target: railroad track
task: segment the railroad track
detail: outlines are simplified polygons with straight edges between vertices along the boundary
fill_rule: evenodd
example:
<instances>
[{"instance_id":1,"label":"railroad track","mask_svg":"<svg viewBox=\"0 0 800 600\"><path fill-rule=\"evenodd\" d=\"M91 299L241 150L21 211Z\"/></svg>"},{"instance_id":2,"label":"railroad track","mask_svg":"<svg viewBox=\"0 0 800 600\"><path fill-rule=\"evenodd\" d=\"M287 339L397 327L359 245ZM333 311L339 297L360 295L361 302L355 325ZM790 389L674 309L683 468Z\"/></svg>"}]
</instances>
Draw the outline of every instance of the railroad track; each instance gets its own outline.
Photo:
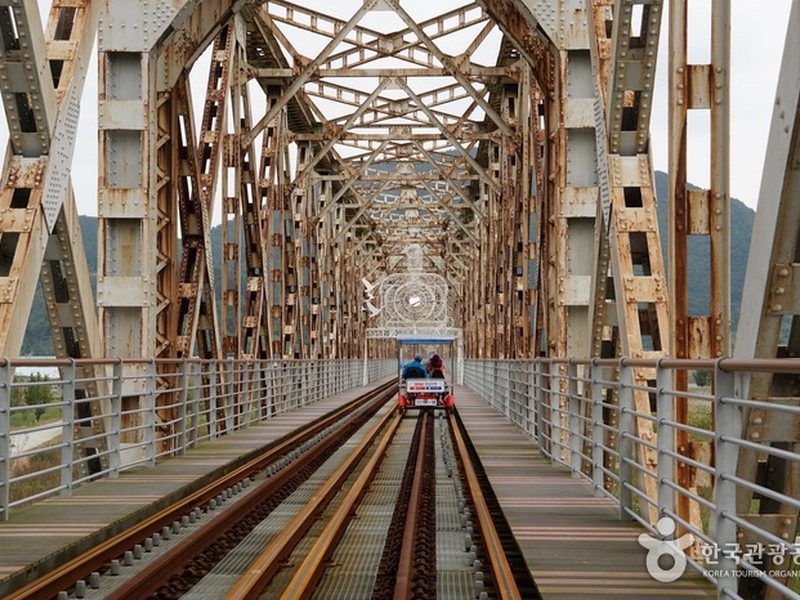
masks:
<instances>
[{"instance_id":1,"label":"railroad track","mask_svg":"<svg viewBox=\"0 0 800 600\"><path fill-rule=\"evenodd\" d=\"M12 594L9 598L149 598L167 600L174 598L313 598L340 597L346 587L350 598L520 598L536 589L526 568L514 571L504 556L511 543L508 532L497 533L494 521L502 520L485 500L456 416L426 410L401 414L395 407L396 385L388 385L347 405L353 415L336 414L264 451L221 481L153 517Z\"/></svg>"}]
</instances>

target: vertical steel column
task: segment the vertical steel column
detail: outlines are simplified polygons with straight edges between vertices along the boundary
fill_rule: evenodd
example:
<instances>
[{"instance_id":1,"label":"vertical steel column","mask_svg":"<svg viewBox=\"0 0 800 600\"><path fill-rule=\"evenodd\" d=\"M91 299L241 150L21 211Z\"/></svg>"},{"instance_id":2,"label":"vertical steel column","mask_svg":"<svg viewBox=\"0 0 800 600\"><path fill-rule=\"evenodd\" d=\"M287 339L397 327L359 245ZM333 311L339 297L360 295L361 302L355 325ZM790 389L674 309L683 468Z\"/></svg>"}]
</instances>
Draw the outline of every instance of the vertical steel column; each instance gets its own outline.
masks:
<instances>
[{"instance_id":1,"label":"vertical steel column","mask_svg":"<svg viewBox=\"0 0 800 600\"><path fill-rule=\"evenodd\" d=\"M246 85L237 86L242 112L234 123L234 143L237 148L237 184L239 203L243 221L243 246L246 274L240 329L238 358L252 360L260 355L259 343L261 339L258 330L262 323L262 313L264 309L265 287L265 266L264 247L262 206L263 194L262 186L267 183L259 177L260 171L256 165L258 158L255 152L255 145L252 138L249 143L245 141L246 134L250 131L252 118L250 96ZM268 155L272 144L276 143L274 136L274 122L262 134L261 156ZM275 99L268 96L268 108ZM282 117L280 111L276 117Z\"/></svg>"},{"instance_id":2,"label":"vertical steel column","mask_svg":"<svg viewBox=\"0 0 800 600\"><path fill-rule=\"evenodd\" d=\"M689 64L687 54L689 6L699 6L687 0L670 0L669 77L669 195L668 199L669 229L670 302L672 309L670 332L675 358L717 358L730 354L730 263L729 122L730 0L713 0L711 19L711 64ZM710 189L689 190L687 160L689 144L688 118L691 110L708 111L711 125L709 153ZM708 273L710 294L709 305L702 315L691 315L689 310L688 255L690 236L707 241L711 263ZM699 507L682 494L678 499L678 514L687 521L699 524ZM695 486L689 466L678 463L678 484L690 491ZM688 419L688 398L677 398L676 403L676 421L686 423ZM676 435L677 452L688 455L691 451L687 432L677 430ZM675 379L676 390L688 390L688 372L679 370Z\"/></svg>"},{"instance_id":3,"label":"vertical steel column","mask_svg":"<svg viewBox=\"0 0 800 600\"><path fill-rule=\"evenodd\" d=\"M593 355L658 358L669 354L668 325L668 299L659 239L652 168L649 156L649 127L662 8L660 1L644 3L628 0L615 3L612 11L610 3L599 0L593 3L592 62L597 95L594 111L597 121L598 180L598 216L594 253L595 266L591 305L591 351ZM655 434L649 420L638 418L633 421L636 435L647 442L655 443ZM656 470L656 455L649 449L638 443L637 452L641 466ZM649 393L638 390L633 394L637 412L648 414L650 410ZM637 369L633 375L638 386L645 386L654 376L651 370ZM654 481L645 478L644 489L654 501L658 494ZM613 287L607 282L610 275L613 279ZM650 518L654 521L655 513L651 509ZM612 414L609 425L615 425Z\"/></svg>"},{"instance_id":4,"label":"vertical steel column","mask_svg":"<svg viewBox=\"0 0 800 600\"><path fill-rule=\"evenodd\" d=\"M237 195L240 193L239 184L240 138L238 121L243 118L242 89L247 83L245 72L246 61L241 46L237 43L227 49L234 55L230 80L231 110L231 123L226 123L227 130L223 137L224 152L222 158L222 238L223 256L222 279L223 297L222 301L223 357L238 357L241 352L241 342L239 334L241 323L242 300L240 296L242 275L241 271L242 225L242 215Z\"/></svg>"},{"instance_id":5,"label":"vertical steel column","mask_svg":"<svg viewBox=\"0 0 800 600\"><path fill-rule=\"evenodd\" d=\"M545 254L556 259L550 270L550 290L553 299L541 298L542 302L554 301L554 321L549 323L550 355L584 357L589 355L588 309L592 275L590 261L585 259L593 253L596 211L597 165L594 124L591 111L578 109L585 103L591 103L594 91L589 75L591 71L588 50L588 38L568 49L562 49L561 56L558 114L553 120L554 133L558 139L557 155L552 162L556 183L553 211L546 217L552 224L551 248ZM565 13L563 26L567 27L567 17ZM584 21L580 30L586 33Z\"/></svg>"},{"instance_id":6,"label":"vertical steel column","mask_svg":"<svg viewBox=\"0 0 800 600\"><path fill-rule=\"evenodd\" d=\"M157 300L156 255L158 251L155 233L157 206L153 189L155 178L152 171L156 162L153 147L158 126L155 87L152 83L154 67L149 51L155 40L151 35L142 35L143 2L122 3L109 0L100 27L98 55L98 242L97 301L105 354L110 357L135 357L156 356L155 311ZM142 365L126 366L132 376L122 380L123 408L128 414L125 424L142 419L139 409L144 408L143 397L146 387ZM131 433L128 437L135 438L141 434Z\"/></svg>"},{"instance_id":7,"label":"vertical steel column","mask_svg":"<svg viewBox=\"0 0 800 600\"><path fill-rule=\"evenodd\" d=\"M222 358L217 308L216 290L214 284L214 264L210 233L219 169L219 157L226 114L231 64L234 53L230 50L234 42L234 26L230 24L224 28L216 38L213 46L202 120L197 138L194 137L191 100L187 80L179 90L182 118L189 127L184 128L189 134L181 151L181 158L184 165L181 171L183 181L178 191L180 211L182 253L178 279L180 283L177 323L176 357L194 356L197 346L197 355L203 358Z\"/></svg>"}]
</instances>

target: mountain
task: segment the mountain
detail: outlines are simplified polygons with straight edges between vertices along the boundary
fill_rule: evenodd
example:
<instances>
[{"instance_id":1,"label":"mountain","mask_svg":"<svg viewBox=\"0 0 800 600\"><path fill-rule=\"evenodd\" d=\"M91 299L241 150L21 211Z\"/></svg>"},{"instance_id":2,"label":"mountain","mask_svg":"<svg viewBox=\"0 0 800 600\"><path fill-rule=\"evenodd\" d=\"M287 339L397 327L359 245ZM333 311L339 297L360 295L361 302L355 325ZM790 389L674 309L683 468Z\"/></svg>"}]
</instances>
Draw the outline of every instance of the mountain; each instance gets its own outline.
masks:
<instances>
[{"instance_id":1,"label":"mountain","mask_svg":"<svg viewBox=\"0 0 800 600\"><path fill-rule=\"evenodd\" d=\"M755 215L754 211L736 199L731 200L731 318L735 328L738 319L751 234ZM707 314L709 298L706 272L709 259L709 250L707 241L697 236L691 236L689 242L688 256L689 262L689 311L691 315ZM49 325L40 288L36 294L22 350L23 356L49 356L54 354ZM97 218L89 216L80 216L80 222L94 291L97 263ZM668 184L667 174L656 170L655 175L659 227L661 234L662 250L666 265L667 224L666 203ZM220 256L222 227L218 226L212 229L211 235L212 247L216 256ZM215 260L215 282L221 282L219 261Z\"/></svg>"}]
</instances>

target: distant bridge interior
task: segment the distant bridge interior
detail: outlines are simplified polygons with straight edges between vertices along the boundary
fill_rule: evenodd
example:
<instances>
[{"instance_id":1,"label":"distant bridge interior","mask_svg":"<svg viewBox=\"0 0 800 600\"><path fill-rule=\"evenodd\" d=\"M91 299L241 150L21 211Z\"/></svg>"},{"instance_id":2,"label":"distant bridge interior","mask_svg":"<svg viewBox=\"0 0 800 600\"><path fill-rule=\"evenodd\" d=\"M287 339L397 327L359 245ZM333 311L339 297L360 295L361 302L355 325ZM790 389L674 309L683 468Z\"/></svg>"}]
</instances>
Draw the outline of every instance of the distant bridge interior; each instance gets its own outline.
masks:
<instances>
[{"instance_id":1,"label":"distant bridge interior","mask_svg":"<svg viewBox=\"0 0 800 600\"><path fill-rule=\"evenodd\" d=\"M447 335L457 340L452 357L457 382L479 392L561 462L634 508L650 531L664 514L712 540L782 544L796 561L800 479L800 189L800 0L792 5L738 322L731 323L729 148L749 141L730 138L730 3L720 0L494 0L431 2L404 0L213 1L53 0L46 15L35 0L5 0L0 7L0 88L9 134L0 188L0 341L5 379L27 360L20 354L34 298L44 295L58 367L74 372L74 399L101 397L113 385L101 375L113 368L130 376L117 391L128 408L155 399L155 433L169 448L177 393L167 376L179 362L221 365L215 384L240 389L223 375L225 364L357 364L365 382L397 371L397 335ZM97 272L89 273L72 174L86 154L78 128L80 110L97 103ZM668 64L668 161L667 230L658 230L650 132L657 61ZM702 315L689 313L688 246L693 238L709 248L708 302ZM711 62L693 65L688 58L688 13L696 4L711 5L706 38ZM779 597L799 588L790 575L724 581L744 597ZM73 431L75 456L95 454L103 420L84 414ZM687 157L707 163L710 187L700 190L687 182ZM706 119L708 144L696 148L688 131L692 114ZM708 398L712 425L693 423L693 393ZM629 488L609 481L627 469L647 501L631 502ZM693 375L709 373L706 391L697 392ZM86 92L96 60L98 96ZM91 472L105 468L100 460L80 463ZM221 244L212 244L212 228L221 226ZM619 452L597 452L597 439ZM11 434L0 415L6 447Z\"/></svg>"}]
</instances>

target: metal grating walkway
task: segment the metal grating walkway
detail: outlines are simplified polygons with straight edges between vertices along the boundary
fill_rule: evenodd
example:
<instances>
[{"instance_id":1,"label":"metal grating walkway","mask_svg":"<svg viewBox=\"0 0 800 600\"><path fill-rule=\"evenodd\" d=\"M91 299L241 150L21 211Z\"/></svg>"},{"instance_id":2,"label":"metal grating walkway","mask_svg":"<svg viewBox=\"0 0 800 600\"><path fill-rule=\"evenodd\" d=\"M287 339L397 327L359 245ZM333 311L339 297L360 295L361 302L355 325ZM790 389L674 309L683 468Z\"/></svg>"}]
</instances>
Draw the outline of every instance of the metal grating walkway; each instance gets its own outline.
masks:
<instances>
[{"instance_id":1,"label":"metal grating walkway","mask_svg":"<svg viewBox=\"0 0 800 600\"><path fill-rule=\"evenodd\" d=\"M543 597L568 600L636 598L661 599L717 597L711 585L696 572L687 572L674 583L661 583L651 578L645 567L646 553L636 539L645 530L636 524L619 520L619 506L604 497L595 497L589 484L583 480L574 479L566 468L552 465L539 451L534 441L476 394L461 386L455 391L458 410L503 510Z\"/></svg>"}]
</instances>

